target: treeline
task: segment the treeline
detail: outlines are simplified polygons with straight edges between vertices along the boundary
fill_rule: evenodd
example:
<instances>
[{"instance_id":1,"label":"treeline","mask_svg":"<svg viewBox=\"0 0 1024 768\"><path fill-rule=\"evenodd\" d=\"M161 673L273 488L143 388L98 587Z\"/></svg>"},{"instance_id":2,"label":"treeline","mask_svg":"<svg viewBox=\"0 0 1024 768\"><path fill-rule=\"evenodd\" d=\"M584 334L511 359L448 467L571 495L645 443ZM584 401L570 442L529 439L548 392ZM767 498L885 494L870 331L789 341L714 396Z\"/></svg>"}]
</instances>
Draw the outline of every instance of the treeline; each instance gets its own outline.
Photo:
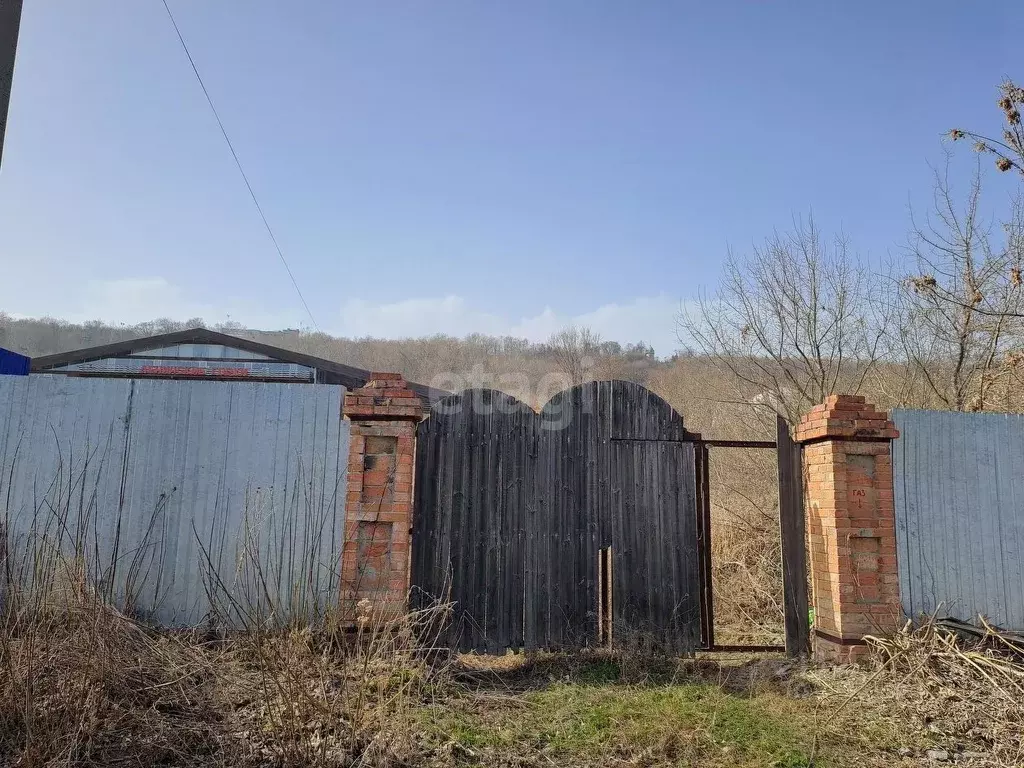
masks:
<instances>
[{"instance_id":1,"label":"treeline","mask_svg":"<svg viewBox=\"0 0 1024 768\"><path fill-rule=\"evenodd\" d=\"M567 328L541 343L518 337L471 334L461 338L443 335L407 339L349 338L292 329L266 331L246 328L236 323L206 325L200 317L182 321L159 319L134 325L110 325L97 321L78 324L54 318L29 319L12 317L0 312L0 346L33 357L205 326L221 332L371 370L399 371L409 379L449 388L459 381L516 390L512 394L523 395L543 378L554 373L573 384L592 378L622 378L643 383L650 381L652 371L667 365L656 358L653 347L643 342L627 344L602 339L588 329Z\"/></svg>"}]
</instances>

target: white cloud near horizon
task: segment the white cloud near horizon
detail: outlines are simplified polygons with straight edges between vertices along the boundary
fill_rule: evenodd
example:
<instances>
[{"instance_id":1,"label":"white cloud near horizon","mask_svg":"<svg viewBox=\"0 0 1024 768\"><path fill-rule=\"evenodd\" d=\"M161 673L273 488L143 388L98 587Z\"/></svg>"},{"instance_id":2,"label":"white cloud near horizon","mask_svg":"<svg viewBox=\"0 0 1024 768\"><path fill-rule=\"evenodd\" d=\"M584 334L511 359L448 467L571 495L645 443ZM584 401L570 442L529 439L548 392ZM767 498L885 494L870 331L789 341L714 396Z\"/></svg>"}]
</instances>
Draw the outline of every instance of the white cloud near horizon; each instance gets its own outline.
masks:
<instances>
[{"instance_id":1,"label":"white cloud near horizon","mask_svg":"<svg viewBox=\"0 0 1024 768\"><path fill-rule=\"evenodd\" d=\"M546 307L535 315L512 317L485 309L458 295L416 298L380 303L354 298L344 302L335 318L317 317L322 330L335 335L351 337L412 338L443 334L459 337L474 333L524 338L539 343L568 325L587 326L604 338L625 344L642 341L652 345L659 356L670 356L679 346L676 337L676 318L684 303L663 294L604 304L584 313L570 314ZM199 317L209 325L231 320L256 329L309 328L308 318L301 309L270 310L256 303L229 296L217 304L196 300L184 288L161 277L142 277L86 282L61 317L72 322L99 320L112 324L135 324L162 318L184 321ZM29 316L20 311L15 316Z\"/></svg>"},{"instance_id":2,"label":"white cloud near horizon","mask_svg":"<svg viewBox=\"0 0 1024 768\"><path fill-rule=\"evenodd\" d=\"M377 305L362 299L351 299L342 306L339 334L352 337L374 336L388 338L406 338L443 334L461 337L474 332L490 335L525 338L533 342L541 342L568 325L586 326L600 335L602 339L628 343L643 341L653 346L659 356L670 356L679 346L676 336L676 319L684 303L664 295L636 298L626 302L601 305L594 310L574 315L557 312L548 306L533 316L512 318L474 307L461 296L450 295L438 298L418 298Z\"/></svg>"},{"instance_id":3,"label":"white cloud near horizon","mask_svg":"<svg viewBox=\"0 0 1024 768\"><path fill-rule=\"evenodd\" d=\"M223 303L214 304L197 300L180 286L160 277L144 277L109 280L89 280L82 288L72 309L60 317L73 322L100 320L109 324L134 324L165 318L182 321L200 317L207 325L235 321L249 327L271 329L300 327L305 316L298 311L270 311L254 303L227 296Z\"/></svg>"}]
</instances>

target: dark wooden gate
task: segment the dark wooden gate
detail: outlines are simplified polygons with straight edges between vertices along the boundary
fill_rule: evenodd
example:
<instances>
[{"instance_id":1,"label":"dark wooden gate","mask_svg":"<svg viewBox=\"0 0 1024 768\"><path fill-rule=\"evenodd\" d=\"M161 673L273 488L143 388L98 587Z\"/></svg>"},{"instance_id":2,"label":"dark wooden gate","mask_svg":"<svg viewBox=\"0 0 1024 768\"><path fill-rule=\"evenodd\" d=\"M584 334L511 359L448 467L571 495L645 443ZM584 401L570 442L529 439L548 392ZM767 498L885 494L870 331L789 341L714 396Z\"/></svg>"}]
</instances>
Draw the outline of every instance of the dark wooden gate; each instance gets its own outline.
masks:
<instances>
[{"instance_id":1,"label":"dark wooden gate","mask_svg":"<svg viewBox=\"0 0 1024 768\"><path fill-rule=\"evenodd\" d=\"M493 390L469 390L439 402L418 429L412 570L413 599L421 605L434 599L453 603L454 611L446 639L453 648L497 652L509 648L577 648L614 641L617 646L640 643L675 653L696 650L701 644L700 567L698 554L695 452L679 415L660 398L637 384L617 381L588 383L557 394L539 414L513 398Z\"/></svg>"}]
</instances>

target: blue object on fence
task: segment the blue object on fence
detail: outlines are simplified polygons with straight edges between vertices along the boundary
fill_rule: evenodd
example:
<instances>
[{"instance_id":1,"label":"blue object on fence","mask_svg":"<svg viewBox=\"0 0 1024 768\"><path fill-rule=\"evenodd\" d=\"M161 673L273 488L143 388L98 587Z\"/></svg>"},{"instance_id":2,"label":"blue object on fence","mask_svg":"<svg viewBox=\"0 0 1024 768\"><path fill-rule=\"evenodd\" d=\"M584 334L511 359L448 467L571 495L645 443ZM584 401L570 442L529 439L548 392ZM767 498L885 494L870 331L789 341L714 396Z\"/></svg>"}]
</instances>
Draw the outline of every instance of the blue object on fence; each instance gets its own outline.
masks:
<instances>
[{"instance_id":1,"label":"blue object on fence","mask_svg":"<svg viewBox=\"0 0 1024 768\"><path fill-rule=\"evenodd\" d=\"M28 376L30 368L30 358L2 348L0 348L0 375L9 375Z\"/></svg>"}]
</instances>

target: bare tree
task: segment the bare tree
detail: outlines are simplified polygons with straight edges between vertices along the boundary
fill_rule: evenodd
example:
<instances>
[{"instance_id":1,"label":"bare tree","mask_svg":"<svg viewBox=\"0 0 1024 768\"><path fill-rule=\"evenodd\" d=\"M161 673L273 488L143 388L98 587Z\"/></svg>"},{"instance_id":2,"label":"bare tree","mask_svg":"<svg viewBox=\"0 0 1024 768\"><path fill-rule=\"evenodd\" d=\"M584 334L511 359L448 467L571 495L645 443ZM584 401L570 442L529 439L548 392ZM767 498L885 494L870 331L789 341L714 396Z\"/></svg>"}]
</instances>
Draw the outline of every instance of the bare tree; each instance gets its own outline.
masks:
<instances>
[{"instance_id":1,"label":"bare tree","mask_svg":"<svg viewBox=\"0 0 1024 768\"><path fill-rule=\"evenodd\" d=\"M1002 395L1000 407L1008 408L1020 358L1022 321L1021 261L1024 254L1024 212L1019 198L1013 201L1010 218L999 229L992 226L980 212L982 177L979 161L964 200L958 200L951 189L947 167L935 174L932 209L922 222L914 216L909 248L915 271L901 283L900 300L893 329L910 367L911 380L920 383L921 390L944 407L955 410L981 410L998 407L993 398Z\"/></svg>"},{"instance_id":2,"label":"bare tree","mask_svg":"<svg viewBox=\"0 0 1024 768\"><path fill-rule=\"evenodd\" d=\"M556 366L575 386L584 382L588 371L592 366L601 344L600 336L587 327L571 325L552 335L548 342Z\"/></svg>"},{"instance_id":3,"label":"bare tree","mask_svg":"<svg viewBox=\"0 0 1024 768\"><path fill-rule=\"evenodd\" d=\"M791 233L776 233L746 256L730 252L719 289L713 296L702 296L696 311L682 312L678 318L678 333L681 344L693 344L731 374L739 401L765 406L754 411L774 410L794 424L809 407L833 392L858 393L879 355L884 334L885 313L879 303L878 281L854 256L845 237L837 236L827 242L810 217L806 223L797 220Z\"/></svg>"},{"instance_id":4,"label":"bare tree","mask_svg":"<svg viewBox=\"0 0 1024 768\"><path fill-rule=\"evenodd\" d=\"M980 153L995 155L995 166L1003 172L1015 169L1024 176L1024 129L1021 122L1021 111L1024 107L1024 89L1009 80L1005 80L999 87L999 98L997 103L1003 114L1005 125L1000 139L994 139L982 134L955 128L948 133L954 141L965 139L974 140L974 149Z\"/></svg>"}]
</instances>

